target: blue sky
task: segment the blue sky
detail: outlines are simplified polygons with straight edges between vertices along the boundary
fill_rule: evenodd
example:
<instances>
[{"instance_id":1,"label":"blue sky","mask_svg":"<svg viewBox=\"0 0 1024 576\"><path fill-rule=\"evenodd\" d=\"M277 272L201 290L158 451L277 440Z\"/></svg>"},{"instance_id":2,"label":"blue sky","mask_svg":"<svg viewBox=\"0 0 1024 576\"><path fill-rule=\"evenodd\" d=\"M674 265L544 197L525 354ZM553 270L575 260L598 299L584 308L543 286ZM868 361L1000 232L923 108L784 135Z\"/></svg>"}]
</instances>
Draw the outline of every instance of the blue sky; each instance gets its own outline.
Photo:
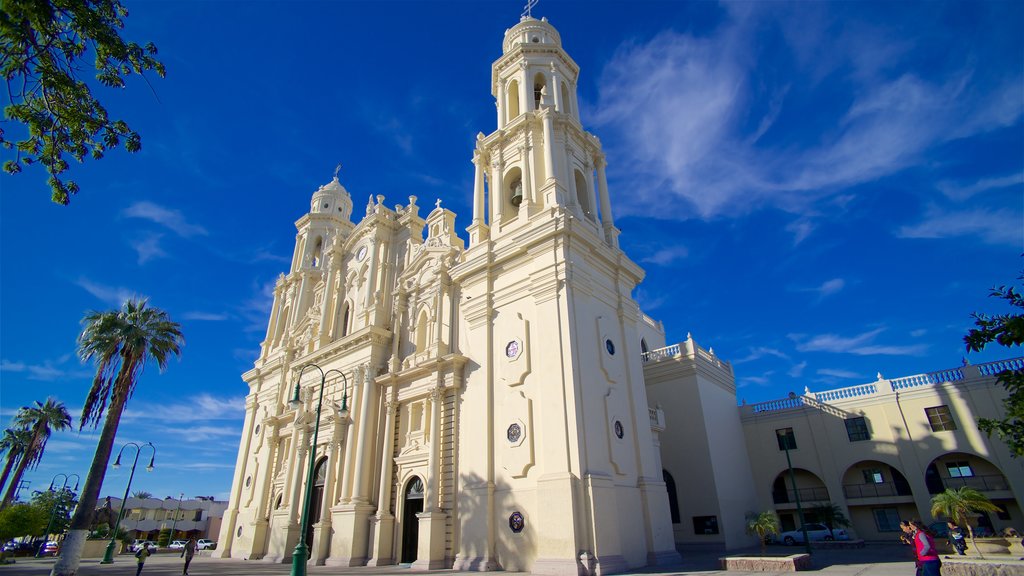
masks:
<instances>
[{"instance_id":1,"label":"blue sky","mask_svg":"<svg viewBox=\"0 0 1024 576\"><path fill-rule=\"evenodd\" d=\"M671 342L693 337L735 365L739 399L754 403L808 388L819 390L959 366L972 310L1004 311L987 293L993 285L1013 282L1024 264L1024 40L1019 33L1024 5L1012 2L840 3L541 2L533 14L548 17L581 69L579 93L584 125L605 144L611 195L623 249L648 272L636 295L646 313L664 322ZM469 226L474 136L496 127L489 66L499 56L503 32L519 20L519 2L128 2L127 38L157 44L168 78L132 79L127 91L98 91L113 116L123 118L144 137L141 153L111 152L104 160L71 167L83 191L67 207L54 206L38 169L0 178L0 418L6 423L18 407L53 395L75 415L76 431L54 434L30 489L45 488L54 473L86 474L97 432L76 430L92 371L74 357L80 319L87 310L112 308L129 295L144 295L182 324L188 345L163 375L149 366L128 406L117 443L151 441L158 447L155 472L137 474L132 487L158 495L228 495L247 390L239 375L251 367L266 329L273 280L288 267L298 219L316 188L329 181L336 164L358 210L369 195L383 194L392 206L415 194L426 207L439 198L459 215L457 228ZM109 470L102 494L121 495L128 470ZM971 356L974 363L1021 354L1004 349Z\"/></svg>"}]
</instances>

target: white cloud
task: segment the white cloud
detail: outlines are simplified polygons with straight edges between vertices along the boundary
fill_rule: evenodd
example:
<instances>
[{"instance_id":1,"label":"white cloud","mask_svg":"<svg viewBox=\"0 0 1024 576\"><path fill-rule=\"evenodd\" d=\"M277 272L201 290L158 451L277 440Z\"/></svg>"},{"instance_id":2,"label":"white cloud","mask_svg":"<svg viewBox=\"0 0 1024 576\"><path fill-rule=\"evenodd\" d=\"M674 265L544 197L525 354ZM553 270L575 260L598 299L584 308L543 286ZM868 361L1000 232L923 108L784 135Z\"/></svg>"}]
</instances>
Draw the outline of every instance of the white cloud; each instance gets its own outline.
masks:
<instances>
[{"instance_id":1,"label":"white cloud","mask_svg":"<svg viewBox=\"0 0 1024 576\"><path fill-rule=\"evenodd\" d=\"M213 313L198 311L193 311L191 312L187 312L182 315L183 320L204 321L222 321L227 319L229 315L222 313Z\"/></svg>"},{"instance_id":2,"label":"white cloud","mask_svg":"<svg viewBox=\"0 0 1024 576\"><path fill-rule=\"evenodd\" d=\"M673 246L661 249L641 259L641 263L650 263L662 266L666 266L671 264L676 261L687 257L689 253L687 247L683 246Z\"/></svg>"},{"instance_id":3,"label":"white cloud","mask_svg":"<svg viewBox=\"0 0 1024 576\"><path fill-rule=\"evenodd\" d=\"M920 355L925 353L928 346L924 344L904 345L880 345L872 343L876 336L883 332L885 328L879 328L851 337L845 337L834 334L824 334L813 336L808 339L805 335L793 334L789 336L796 344L797 350L803 352L819 352L842 353L861 355Z\"/></svg>"},{"instance_id":4,"label":"white cloud","mask_svg":"<svg viewBox=\"0 0 1024 576\"><path fill-rule=\"evenodd\" d=\"M786 226L786 231L793 234L793 246L796 246L803 242L815 229L815 225L807 218L802 218L792 222Z\"/></svg>"},{"instance_id":5,"label":"white cloud","mask_svg":"<svg viewBox=\"0 0 1024 576\"><path fill-rule=\"evenodd\" d=\"M65 362L68 357L61 357L65 359L55 363L51 361L45 361L41 364L28 364L18 361L18 362L5 359L0 360L0 371L26 374L28 379L32 380L47 381L52 381L69 378L87 378L92 376L92 371L77 369L69 370L56 365Z\"/></svg>"},{"instance_id":6,"label":"white cloud","mask_svg":"<svg viewBox=\"0 0 1024 576\"><path fill-rule=\"evenodd\" d=\"M819 369L815 372L819 375L832 377L836 378L853 379L862 378L859 374L847 370L835 369Z\"/></svg>"},{"instance_id":7,"label":"white cloud","mask_svg":"<svg viewBox=\"0 0 1024 576\"><path fill-rule=\"evenodd\" d=\"M182 402L176 403L162 403L158 406L153 406L143 402L129 406L124 412L122 419L130 421L152 420L156 417L161 423L187 423L220 420L233 420L240 419L244 413L244 397L217 397L204 393L182 398ZM188 430L195 430L192 426Z\"/></svg>"},{"instance_id":8,"label":"white cloud","mask_svg":"<svg viewBox=\"0 0 1024 576\"><path fill-rule=\"evenodd\" d=\"M999 189L1024 184L1024 174L1018 173L1000 177L986 178L968 183L948 181L942 181L937 184L937 188L947 197L953 200L960 201L966 200L980 193L995 189Z\"/></svg>"},{"instance_id":9,"label":"white cloud","mask_svg":"<svg viewBox=\"0 0 1024 576\"><path fill-rule=\"evenodd\" d=\"M787 375L794 378L798 378L801 377L808 364L806 360L794 365L787 371Z\"/></svg>"},{"instance_id":10,"label":"white cloud","mask_svg":"<svg viewBox=\"0 0 1024 576\"><path fill-rule=\"evenodd\" d=\"M138 253L138 264L141 265L153 259L168 256L160 245L163 234L152 234L142 238L131 242L131 246Z\"/></svg>"},{"instance_id":11,"label":"white cloud","mask_svg":"<svg viewBox=\"0 0 1024 576\"><path fill-rule=\"evenodd\" d=\"M623 44L602 72L597 112L588 121L615 135L608 142L621 142L613 153L629 175L629 189L638 199L621 210L655 218L735 217L767 205L807 216L820 201L842 194L844 188L873 181L921 163L929 148L1013 124L1023 115L1019 100L1020 73L1004 77L999 84L980 91L973 84L973 69L941 71L938 79L920 77L903 61L905 53L913 53L914 38L904 38L900 49L864 52L866 40L899 36L897 31L876 29L876 23L852 26L839 38L819 33L795 46L797 35L789 35L792 52L817 55L797 62L793 70L786 69L787 84L772 83L775 76L758 67L759 36L782 20L776 10L754 6L744 10L730 9L731 18L708 37L664 32L644 42ZM828 92L841 83L852 99L836 108L817 107L818 122L833 129L808 131L801 125L804 115L789 108L814 96L818 79ZM799 244L813 228L804 220L789 226ZM825 71L816 69L821 58L828 60Z\"/></svg>"},{"instance_id":12,"label":"white cloud","mask_svg":"<svg viewBox=\"0 0 1024 576\"><path fill-rule=\"evenodd\" d=\"M758 386L765 386L771 383L770 377L775 373L772 371L768 371L762 376L747 376L740 378L737 387L742 388L752 384Z\"/></svg>"},{"instance_id":13,"label":"white cloud","mask_svg":"<svg viewBox=\"0 0 1024 576\"><path fill-rule=\"evenodd\" d=\"M771 356L786 360L789 359L788 355L777 349L768 347L752 347L748 355L739 359L732 361L733 365L745 363L758 360L765 357Z\"/></svg>"},{"instance_id":14,"label":"white cloud","mask_svg":"<svg viewBox=\"0 0 1024 576\"><path fill-rule=\"evenodd\" d=\"M74 283L95 297L111 305L119 307L130 298L137 297L137 293L128 288L120 287L112 287L97 283L82 276Z\"/></svg>"},{"instance_id":15,"label":"white cloud","mask_svg":"<svg viewBox=\"0 0 1024 576\"><path fill-rule=\"evenodd\" d=\"M923 220L915 224L901 227L897 232L897 236L904 238L931 239L976 236L991 244L1004 244L1019 247L1024 243L1024 213L1007 209L990 210L983 208L977 208L962 210L946 210L933 205L927 210Z\"/></svg>"},{"instance_id":16,"label":"white cloud","mask_svg":"<svg viewBox=\"0 0 1024 576\"><path fill-rule=\"evenodd\" d=\"M137 218L151 221L168 228L184 238L209 235L203 226L188 223L181 211L164 207L149 201L138 201L122 211L122 217Z\"/></svg>"}]
</instances>

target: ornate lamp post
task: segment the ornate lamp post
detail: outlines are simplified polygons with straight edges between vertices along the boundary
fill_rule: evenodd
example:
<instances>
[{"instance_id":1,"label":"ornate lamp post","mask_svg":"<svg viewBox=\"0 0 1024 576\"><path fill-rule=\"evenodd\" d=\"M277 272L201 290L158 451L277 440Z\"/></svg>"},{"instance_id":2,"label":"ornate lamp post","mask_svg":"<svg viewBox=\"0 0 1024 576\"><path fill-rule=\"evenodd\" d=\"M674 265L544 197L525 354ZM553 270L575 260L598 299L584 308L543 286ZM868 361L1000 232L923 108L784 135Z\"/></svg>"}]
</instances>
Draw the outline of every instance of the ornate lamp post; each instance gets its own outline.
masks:
<instances>
[{"instance_id":1,"label":"ornate lamp post","mask_svg":"<svg viewBox=\"0 0 1024 576\"><path fill-rule=\"evenodd\" d=\"M786 456L791 483L793 488L798 517L803 535L805 548L806 552L810 555L812 553L806 526L803 516L800 499L795 477L795 473L791 462L790 453L790 449L795 447L791 441L795 439L790 435L777 431L776 433L780 444L783 446ZM795 394L791 392L790 397L795 397Z\"/></svg>"},{"instance_id":2,"label":"ornate lamp post","mask_svg":"<svg viewBox=\"0 0 1024 576\"><path fill-rule=\"evenodd\" d=\"M52 529L57 510L61 503L61 499L59 497L54 504L44 536L43 542L36 554L36 557L40 557L44 554L49 535ZM70 479L69 475L59 473L52 478L50 486L48 490L53 493L56 480L58 477L63 476L64 480L59 493L63 495L67 489L67 484ZM71 500L72 502L74 494L79 488L80 476L76 474L72 474L76 479L75 485L70 493L72 497Z\"/></svg>"},{"instance_id":3,"label":"ornate lamp post","mask_svg":"<svg viewBox=\"0 0 1024 576\"><path fill-rule=\"evenodd\" d=\"M291 576L306 576L306 565L309 555L308 548L305 538L309 517L315 458L312 451L310 455L304 501L299 529L299 539L293 553ZM316 368L321 374L321 379L319 396L314 424L314 432L311 450L315 451L317 443L319 424L323 399L323 395L327 374L334 372L341 376L343 380L343 393L342 404L338 413L343 420L348 415L347 398L347 378L344 373L336 369L329 370L325 373L318 365L310 363L301 368L296 379L294 396L290 403L297 410L302 403L299 397L301 377L307 368Z\"/></svg>"},{"instance_id":4,"label":"ornate lamp post","mask_svg":"<svg viewBox=\"0 0 1024 576\"><path fill-rule=\"evenodd\" d=\"M134 442L127 442L119 451L117 458L112 466L115 470L120 467L120 462L121 456L125 448L129 446L135 446L136 452L128 481L117 518L110 541L105 551L101 564L108 564L113 563L113 553L116 543L117 531L121 520L123 516L125 507L138 459L142 449L147 446L152 449L152 453L150 462L146 468L146 472L150 472L154 469L155 453L155 447L150 441L141 446Z\"/></svg>"},{"instance_id":5,"label":"ornate lamp post","mask_svg":"<svg viewBox=\"0 0 1024 576\"><path fill-rule=\"evenodd\" d=\"M173 519L171 531L169 537L168 543L173 542L174 538L173 539L177 518L178 514L179 515L181 504L182 499L184 495L182 491L179 496L178 504Z\"/></svg>"}]
</instances>

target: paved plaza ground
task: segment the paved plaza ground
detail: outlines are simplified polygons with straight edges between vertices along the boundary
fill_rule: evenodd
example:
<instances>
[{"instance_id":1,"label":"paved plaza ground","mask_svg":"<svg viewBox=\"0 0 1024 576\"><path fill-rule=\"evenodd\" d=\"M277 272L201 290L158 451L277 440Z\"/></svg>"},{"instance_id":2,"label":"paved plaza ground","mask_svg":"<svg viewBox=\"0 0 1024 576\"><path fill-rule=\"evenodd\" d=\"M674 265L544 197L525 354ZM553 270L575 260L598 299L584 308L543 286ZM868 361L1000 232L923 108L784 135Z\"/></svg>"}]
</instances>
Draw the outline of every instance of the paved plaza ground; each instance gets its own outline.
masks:
<instances>
[{"instance_id":1,"label":"paved plaza ground","mask_svg":"<svg viewBox=\"0 0 1024 576\"><path fill-rule=\"evenodd\" d=\"M897 545L875 544L862 549L844 550L814 550L815 573L833 576L913 576L915 571L909 548ZM289 575L291 564L273 564L256 561L217 559L206 556L197 556L190 567L190 576L230 576ZM746 576L765 573L725 572L718 569L718 553L702 551L683 551L684 559L680 565L630 572L634 574L659 575L719 575ZM309 576L405 574L451 574L456 572L446 570L425 572L415 571L405 566L343 568L320 566L309 566ZM97 559L85 560L79 571L79 576L134 576L136 567L133 556L118 556L114 564L101 565ZM55 560L51 558L41 559L18 559L16 564L0 566L0 576L47 576ZM181 574L183 561L176 553L166 553L153 556L146 562L142 575L147 576L176 576ZM799 548L786 549L771 547L770 552L801 552ZM1018 570L1009 573L1024 574L1024 562L1020 562Z\"/></svg>"}]
</instances>

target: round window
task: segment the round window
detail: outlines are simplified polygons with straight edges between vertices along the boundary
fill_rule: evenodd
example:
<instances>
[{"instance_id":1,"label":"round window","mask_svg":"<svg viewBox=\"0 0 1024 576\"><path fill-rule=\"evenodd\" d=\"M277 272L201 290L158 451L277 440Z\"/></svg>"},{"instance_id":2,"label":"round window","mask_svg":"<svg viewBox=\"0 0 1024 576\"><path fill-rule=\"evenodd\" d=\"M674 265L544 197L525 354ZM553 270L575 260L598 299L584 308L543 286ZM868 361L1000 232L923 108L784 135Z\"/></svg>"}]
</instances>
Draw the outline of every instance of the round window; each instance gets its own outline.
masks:
<instances>
[{"instance_id":1,"label":"round window","mask_svg":"<svg viewBox=\"0 0 1024 576\"><path fill-rule=\"evenodd\" d=\"M519 353L520 349L519 344L516 340L511 340L506 346L505 352L507 358L515 358Z\"/></svg>"},{"instance_id":2,"label":"round window","mask_svg":"<svg viewBox=\"0 0 1024 576\"><path fill-rule=\"evenodd\" d=\"M617 438L622 439L624 436L624 429L620 421L616 420L614 423L614 432Z\"/></svg>"},{"instance_id":3,"label":"round window","mask_svg":"<svg viewBox=\"0 0 1024 576\"><path fill-rule=\"evenodd\" d=\"M615 354L615 348L614 344L610 339L606 339L605 345L606 349L610 356Z\"/></svg>"},{"instance_id":4,"label":"round window","mask_svg":"<svg viewBox=\"0 0 1024 576\"><path fill-rule=\"evenodd\" d=\"M250 486L251 482L251 476L248 476L245 481L245 486L248 487Z\"/></svg>"},{"instance_id":5,"label":"round window","mask_svg":"<svg viewBox=\"0 0 1024 576\"><path fill-rule=\"evenodd\" d=\"M236 532L236 536L239 537L241 536L242 532L242 528L243 527L239 526Z\"/></svg>"},{"instance_id":6,"label":"round window","mask_svg":"<svg viewBox=\"0 0 1024 576\"><path fill-rule=\"evenodd\" d=\"M517 423L513 423L508 427L507 432L507 437L508 441L513 443L518 442L522 435L522 431L521 426Z\"/></svg>"},{"instance_id":7,"label":"round window","mask_svg":"<svg viewBox=\"0 0 1024 576\"><path fill-rule=\"evenodd\" d=\"M254 429L254 433L258 435L260 432L261 428L260 424L257 424Z\"/></svg>"},{"instance_id":8,"label":"round window","mask_svg":"<svg viewBox=\"0 0 1024 576\"><path fill-rule=\"evenodd\" d=\"M520 533L525 526L525 521L524 517L521 512L515 511L510 515L509 520L509 526L513 533Z\"/></svg>"}]
</instances>

